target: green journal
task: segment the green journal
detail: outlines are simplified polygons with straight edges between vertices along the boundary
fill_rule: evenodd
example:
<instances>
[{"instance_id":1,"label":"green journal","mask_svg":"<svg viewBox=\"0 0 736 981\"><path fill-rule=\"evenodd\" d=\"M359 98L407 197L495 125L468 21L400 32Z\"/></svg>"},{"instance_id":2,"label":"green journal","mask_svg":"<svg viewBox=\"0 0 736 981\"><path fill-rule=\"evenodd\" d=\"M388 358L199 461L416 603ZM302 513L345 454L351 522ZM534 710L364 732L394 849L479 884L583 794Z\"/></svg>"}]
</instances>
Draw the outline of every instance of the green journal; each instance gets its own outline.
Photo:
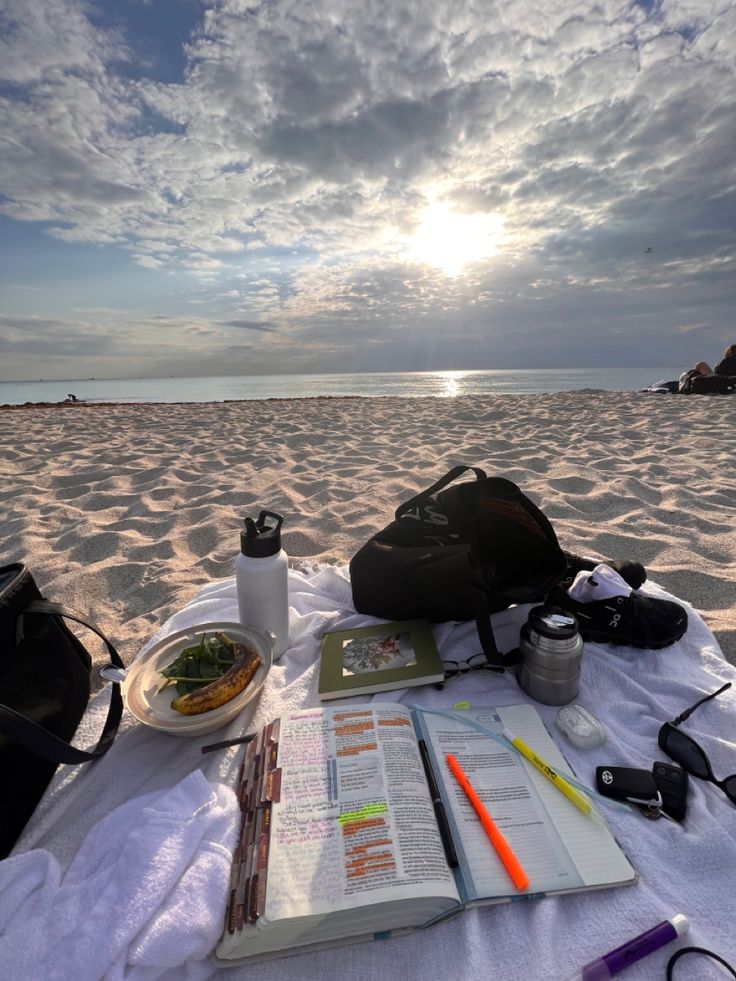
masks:
<instances>
[{"instance_id":1,"label":"green journal","mask_svg":"<svg viewBox=\"0 0 736 981\"><path fill-rule=\"evenodd\" d=\"M346 630L325 633L322 642L318 695L323 700L356 695L365 695L413 686L443 681L445 675L429 622L419 619L408 621L394 621Z\"/></svg>"}]
</instances>

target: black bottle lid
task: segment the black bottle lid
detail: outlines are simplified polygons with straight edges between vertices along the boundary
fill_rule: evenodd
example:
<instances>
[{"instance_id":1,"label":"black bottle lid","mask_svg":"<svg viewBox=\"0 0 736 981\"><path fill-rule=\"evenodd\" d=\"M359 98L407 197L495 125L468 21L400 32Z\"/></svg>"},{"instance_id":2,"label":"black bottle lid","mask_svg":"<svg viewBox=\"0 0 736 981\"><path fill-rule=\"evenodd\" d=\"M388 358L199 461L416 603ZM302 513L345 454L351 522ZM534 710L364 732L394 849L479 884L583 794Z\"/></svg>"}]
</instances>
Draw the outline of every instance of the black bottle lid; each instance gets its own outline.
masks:
<instances>
[{"instance_id":1,"label":"black bottle lid","mask_svg":"<svg viewBox=\"0 0 736 981\"><path fill-rule=\"evenodd\" d=\"M578 623L573 614L561 608L546 604L532 608L529 614L527 625L541 635L551 639L568 639L575 636L578 631Z\"/></svg>"},{"instance_id":2,"label":"black bottle lid","mask_svg":"<svg viewBox=\"0 0 736 981\"><path fill-rule=\"evenodd\" d=\"M240 532L240 546L242 554L251 557L267 557L278 553L281 549L281 527L283 523L283 517L273 512L262 510L256 522L250 517L244 518L244 527ZM266 525L266 518L275 519L276 525Z\"/></svg>"}]
</instances>

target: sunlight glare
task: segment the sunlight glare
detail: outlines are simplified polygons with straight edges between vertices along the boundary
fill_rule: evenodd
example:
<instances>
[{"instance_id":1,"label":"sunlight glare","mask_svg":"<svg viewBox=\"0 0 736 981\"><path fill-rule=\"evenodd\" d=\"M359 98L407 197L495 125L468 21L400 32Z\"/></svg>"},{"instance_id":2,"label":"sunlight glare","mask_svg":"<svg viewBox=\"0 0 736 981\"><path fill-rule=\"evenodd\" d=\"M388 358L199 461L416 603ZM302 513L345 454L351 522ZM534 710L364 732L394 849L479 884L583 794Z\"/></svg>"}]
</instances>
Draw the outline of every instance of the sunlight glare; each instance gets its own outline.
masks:
<instances>
[{"instance_id":1,"label":"sunlight glare","mask_svg":"<svg viewBox=\"0 0 736 981\"><path fill-rule=\"evenodd\" d=\"M465 373L455 371L439 373L439 380L442 387L440 392L440 396L450 398L456 397L462 393L464 374Z\"/></svg>"},{"instance_id":2,"label":"sunlight glare","mask_svg":"<svg viewBox=\"0 0 736 981\"><path fill-rule=\"evenodd\" d=\"M414 258L440 269L448 276L456 276L470 263L492 256L498 252L502 236L503 220L499 214L479 212L468 214L454 212L448 204L434 203L423 211L420 225L411 241L411 252Z\"/></svg>"}]
</instances>

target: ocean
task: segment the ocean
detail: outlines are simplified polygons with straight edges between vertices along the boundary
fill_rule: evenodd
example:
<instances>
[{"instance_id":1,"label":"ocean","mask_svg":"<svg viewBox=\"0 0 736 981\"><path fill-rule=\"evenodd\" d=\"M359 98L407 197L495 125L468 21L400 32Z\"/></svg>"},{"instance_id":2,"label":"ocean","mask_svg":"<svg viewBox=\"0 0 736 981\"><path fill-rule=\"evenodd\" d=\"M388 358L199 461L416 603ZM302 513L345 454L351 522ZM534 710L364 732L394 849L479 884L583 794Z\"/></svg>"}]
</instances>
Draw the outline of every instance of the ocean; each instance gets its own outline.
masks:
<instances>
[{"instance_id":1,"label":"ocean","mask_svg":"<svg viewBox=\"0 0 736 981\"><path fill-rule=\"evenodd\" d=\"M98 403L147 402L177 403L328 396L401 397L450 397L464 395L509 394L538 394L581 390L636 391L660 379L675 379L680 375L681 368L630 368L513 369L509 370L311 374L182 378L135 378L14 381L0 381L0 405L63 401L72 393L80 400Z\"/></svg>"}]
</instances>

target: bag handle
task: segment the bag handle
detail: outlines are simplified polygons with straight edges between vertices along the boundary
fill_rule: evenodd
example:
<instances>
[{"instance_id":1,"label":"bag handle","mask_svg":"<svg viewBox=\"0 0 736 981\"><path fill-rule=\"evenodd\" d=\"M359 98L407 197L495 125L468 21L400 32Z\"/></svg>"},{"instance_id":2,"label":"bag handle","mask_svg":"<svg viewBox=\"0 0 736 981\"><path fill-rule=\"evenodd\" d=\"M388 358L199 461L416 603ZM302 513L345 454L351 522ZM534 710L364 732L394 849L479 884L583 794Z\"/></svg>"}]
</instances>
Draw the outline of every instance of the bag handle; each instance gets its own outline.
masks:
<instances>
[{"instance_id":1,"label":"bag handle","mask_svg":"<svg viewBox=\"0 0 736 981\"><path fill-rule=\"evenodd\" d=\"M472 591L472 599L475 610L475 622L482 650L493 669L501 672L519 662L519 647L515 648L505 653L499 652L494 636L490 612L486 593L481 589L475 586Z\"/></svg>"},{"instance_id":2,"label":"bag handle","mask_svg":"<svg viewBox=\"0 0 736 981\"><path fill-rule=\"evenodd\" d=\"M477 480L486 479L486 473L481 468L465 465L458 465L450 470L441 478L424 491L399 505L395 513L395 518L398 522L403 515L413 508L417 507L466 472L471 471L475 474Z\"/></svg>"},{"instance_id":3,"label":"bag handle","mask_svg":"<svg viewBox=\"0 0 736 981\"><path fill-rule=\"evenodd\" d=\"M91 750L87 751L76 748L11 708L0 703L0 731L36 754L54 763L77 764L94 760L105 754L114 740L122 714L123 704L119 683L113 682L108 714L97 745ZM87 617L63 605L41 599L32 601L18 616L16 626L16 637L19 642L23 637L23 617L30 614L41 614L62 616L86 626L104 641L112 664L117 668L125 670L124 664L114 646L95 623Z\"/></svg>"}]
</instances>

